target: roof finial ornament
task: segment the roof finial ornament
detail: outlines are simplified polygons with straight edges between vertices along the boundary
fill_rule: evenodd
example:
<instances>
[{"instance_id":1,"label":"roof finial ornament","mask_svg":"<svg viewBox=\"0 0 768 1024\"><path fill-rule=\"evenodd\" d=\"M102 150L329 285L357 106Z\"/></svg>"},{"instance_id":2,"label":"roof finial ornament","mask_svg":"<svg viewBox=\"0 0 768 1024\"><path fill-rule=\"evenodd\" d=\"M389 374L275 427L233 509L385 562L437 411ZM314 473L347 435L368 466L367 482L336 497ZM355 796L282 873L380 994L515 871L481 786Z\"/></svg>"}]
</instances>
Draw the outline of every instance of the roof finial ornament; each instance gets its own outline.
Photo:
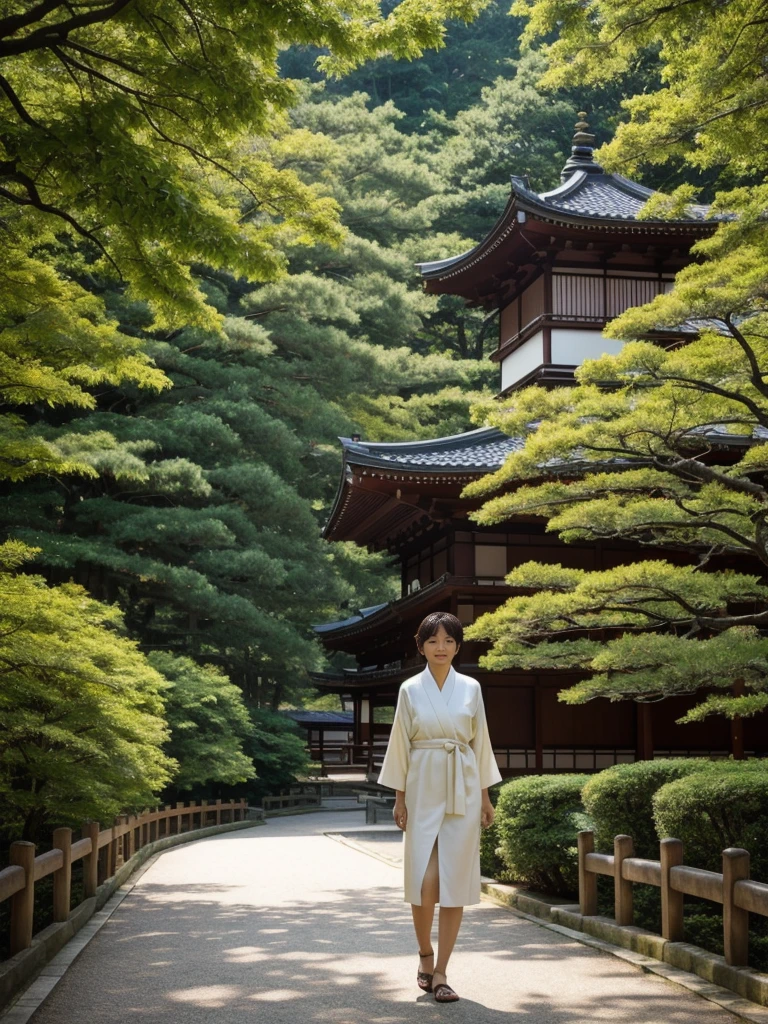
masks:
<instances>
[{"instance_id":1,"label":"roof finial ornament","mask_svg":"<svg viewBox=\"0 0 768 1024\"><path fill-rule=\"evenodd\" d=\"M577 170L592 174L603 174L603 167L595 162L593 156L593 148L596 136L589 131L589 125L587 121L587 112L582 111L577 114L579 119L575 125L575 133L573 137L571 155L561 171L561 181L566 182Z\"/></svg>"}]
</instances>

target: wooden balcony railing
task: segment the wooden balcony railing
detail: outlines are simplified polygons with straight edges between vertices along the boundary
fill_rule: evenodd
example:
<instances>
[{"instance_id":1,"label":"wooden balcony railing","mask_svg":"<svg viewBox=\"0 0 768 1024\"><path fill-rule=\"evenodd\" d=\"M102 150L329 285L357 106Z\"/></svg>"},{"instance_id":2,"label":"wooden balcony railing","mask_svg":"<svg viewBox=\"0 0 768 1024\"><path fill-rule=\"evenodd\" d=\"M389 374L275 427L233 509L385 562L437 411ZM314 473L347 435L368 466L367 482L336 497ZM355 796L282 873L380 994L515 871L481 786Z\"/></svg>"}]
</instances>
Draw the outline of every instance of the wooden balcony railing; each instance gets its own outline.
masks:
<instances>
[{"instance_id":1,"label":"wooden balcony railing","mask_svg":"<svg viewBox=\"0 0 768 1024\"><path fill-rule=\"evenodd\" d=\"M671 837L660 842L660 861L635 858L633 838L625 835L615 836L613 855L594 853L594 832L584 831L578 833L580 913L585 916L597 915L597 876L601 874L614 878L614 914L617 925L633 925L633 884L640 883L661 888L662 937L673 942L683 942L684 919L683 912L684 896L689 895L706 899L722 905L725 962L733 966L747 966L749 912L768 917L768 884L750 879L750 855L745 849L729 848L722 852L722 872L714 872L683 865L683 843Z\"/></svg>"},{"instance_id":2,"label":"wooden balcony railing","mask_svg":"<svg viewBox=\"0 0 768 1024\"><path fill-rule=\"evenodd\" d=\"M323 769L345 767L356 767L371 773L381 767L387 747L387 738L369 743L353 743L349 742L335 743L324 743L322 746L314 742L308 749L312 759L321 762Z\"/></svg>"},{"instance_id":3,"label":"wooden balcony railing","mask_svg":"<svg viewBox=\"0 0 768 1024\"><path fill-rule=\"evenodd\" d=\"M33 921L36 883L49 875L53 875L53 922L66 922L71 911L72 865L82 859L84 863L83 880L83 900L95 897L99 886L116 874L117 870L141 848L158 839L226 823L245 820L248 808L246 799L227 803L202 801L196 804L179 803L134 815L119 816L111 827L101 830L98 822L87 822L82 827L80 840L73 842L71 828L58 828L53 832L53 849L36 856L34 843L24 841L12 842L10 849L10 865L0 872L0 902L10 899L10 952L12 956L30 947L33 939Z\"/></svg>"}]
</instances>

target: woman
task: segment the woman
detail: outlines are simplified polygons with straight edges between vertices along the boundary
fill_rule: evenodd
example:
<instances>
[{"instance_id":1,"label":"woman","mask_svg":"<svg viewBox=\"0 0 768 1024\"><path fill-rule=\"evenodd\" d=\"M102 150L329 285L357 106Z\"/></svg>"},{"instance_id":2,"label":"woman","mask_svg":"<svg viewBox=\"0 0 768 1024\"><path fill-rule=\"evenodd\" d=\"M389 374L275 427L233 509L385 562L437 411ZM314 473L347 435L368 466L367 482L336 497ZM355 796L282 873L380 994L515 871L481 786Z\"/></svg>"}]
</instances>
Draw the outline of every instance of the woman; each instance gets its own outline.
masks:
<instances>
[{"instance_id":1,"label":"woman","mask_svg":"<svg viewBox=\"0 0 768 1024\"><path fill-rule=\"evenodd\" d=\"M453 1002L460 998L447 983L446 972L462 919L463 907L480 901L479 828L491 825L495 815L487 787L501 780L489 738L480 686L475 679L459 674L451 667L464 637L459 619L446 612L433 612L422 621L416 635L417 648L427 661L424 671L402 683L387 751L378 783L395 790L394 820L404 832L404 861L405 901L411 903L420 960L417 983L424 991L433 992L436 1002ZM438 930L438 956L435 962L431 941L435 904L440 903Z\"/></svg>"}]
</instances>

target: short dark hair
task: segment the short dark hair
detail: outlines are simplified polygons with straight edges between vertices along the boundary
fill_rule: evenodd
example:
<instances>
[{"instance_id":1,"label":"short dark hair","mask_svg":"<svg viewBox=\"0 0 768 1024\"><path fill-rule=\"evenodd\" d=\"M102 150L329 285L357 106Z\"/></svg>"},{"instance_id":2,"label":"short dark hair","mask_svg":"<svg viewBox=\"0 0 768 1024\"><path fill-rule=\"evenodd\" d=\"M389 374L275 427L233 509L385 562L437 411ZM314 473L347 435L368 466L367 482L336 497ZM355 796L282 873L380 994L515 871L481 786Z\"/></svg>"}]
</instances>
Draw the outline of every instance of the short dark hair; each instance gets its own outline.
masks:
<instances>
[{"instance_id":1,"label":"short dark hair","mask_svg":"<svg viewBox=\"0 0 768 1024\"><path fill-rule=\"evenodd\" d=\"M437 633L441 624L445 629L446 633L454 639L458 647L463 641L463 626L457 617L448 612L436 611L426 616L419 625L415 638L420 653L423 648L424 644L429 638Z\"/></svg>"}]
</instances>

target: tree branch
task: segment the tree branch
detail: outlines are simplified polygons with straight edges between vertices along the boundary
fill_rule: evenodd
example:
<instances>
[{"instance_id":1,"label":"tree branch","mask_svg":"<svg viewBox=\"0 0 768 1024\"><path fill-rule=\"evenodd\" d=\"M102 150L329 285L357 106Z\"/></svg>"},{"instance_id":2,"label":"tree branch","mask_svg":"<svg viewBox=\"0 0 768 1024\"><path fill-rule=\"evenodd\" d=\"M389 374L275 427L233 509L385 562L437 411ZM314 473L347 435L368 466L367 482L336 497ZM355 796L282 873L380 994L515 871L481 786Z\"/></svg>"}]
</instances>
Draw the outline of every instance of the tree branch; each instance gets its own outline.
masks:
<instances>
[{"instance_id":1,"label":"tree branch","mask_svg":"<svg viewBox=\"0 0 768 1024\"><path fill-rule=\"evenodd\" d=\"M6 39L9 33L6 27L9 19L0 20L0 57L15 56L65 42L69 34L79 28L106 22L115 17L134 0L114 0L103 7L92 9L84 13L76 14L67 20L48 25L43 25L21 39ZM36 20L40 21L46 12L42 9L53 10L61 4L50 6L45 1L33 10L41 12ZM34 12L29 11L27 17Z\"/></svg>"}]
</instances>

